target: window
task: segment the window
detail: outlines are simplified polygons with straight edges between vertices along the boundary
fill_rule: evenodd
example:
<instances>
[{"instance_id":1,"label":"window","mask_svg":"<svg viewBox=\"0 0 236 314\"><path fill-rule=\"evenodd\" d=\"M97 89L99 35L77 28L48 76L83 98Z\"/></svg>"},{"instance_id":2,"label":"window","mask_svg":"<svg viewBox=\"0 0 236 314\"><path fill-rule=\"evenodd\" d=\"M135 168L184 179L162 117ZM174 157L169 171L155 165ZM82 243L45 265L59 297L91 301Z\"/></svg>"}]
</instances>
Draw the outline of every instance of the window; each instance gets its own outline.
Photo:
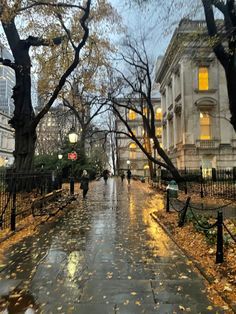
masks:
<instances>
[{"instance_id":1,"label":"window","mask_svg":"<svg viewBox=\"0 0 236 314\"><path fill-rule=\"evenodd\" d=\"M143 114L146 118L148 115L148 109L149 108L145 107L143 109Z\"/></svg>"},{"instance_id":2,"label":"window","mask_svg":"<svg viewBox=\"0 0 236 314\"><path fill-rule=\"evenodd\" d=\"M162 128L160 127L156 127L156 135L157 137L161 137L162 135Z\"/></svg>"},{"instance_id":3,"label":"window","mask_svg":"<svg viewBox=\"0 0 236 314\"><path fill-rule=\"evenodd\" d=\"M129 152L129 159L136 159L136 151L137 145L135 143L131 143L129 146L130 151Z\"/></svg>"},{"instance_id":4,"label":"window","mask_svg":"<svg viewBox=\"0 0 236 314\"><path fill-rule=\"evenodd\" d=\"M135 112L131 109L130 108L128 115L128 119L131 120L135 120L136 118L136 112Z\"/></svg>"},{"instance_id":5,"label":"window","mask_svg":"<svg viewBox=\"0 0 236 314\"><path fill-rule=\"evenodd\" d=\"M133 134L134 134L135 137L136 135L136 129L131 129ZM131 133L130 134L131 136Z\"/></svg>"},{"instance_id":6,"label":"window","mask_svg":"<svg viewBox=\"0 0 236 314\"><path fill-rule=\"evenodd\" d=\"M209 114L205 112L200 112L200 139L203 140L210 140L211 138L211 120Z\"/></svg>"},{"instance_id":7,"label":"window","mask_svg":"<svg viewBox=\"0 0 236 314\"><path fill-rule=\"evenodd\" d=\"M200 91L205 91L209 89L209 78L208 67L199 67L198 78L198 87Z\"/></svg>"},{"instance_id":8,"label":"window","mask_svg":"<svg viewBox=\"0 0 236 314\"><path fill-rule=\"evenodd\" d=\"M156 120L162 120L162 109L161 108L157 108L156 113Z\"/></svg>"}]
</instances>

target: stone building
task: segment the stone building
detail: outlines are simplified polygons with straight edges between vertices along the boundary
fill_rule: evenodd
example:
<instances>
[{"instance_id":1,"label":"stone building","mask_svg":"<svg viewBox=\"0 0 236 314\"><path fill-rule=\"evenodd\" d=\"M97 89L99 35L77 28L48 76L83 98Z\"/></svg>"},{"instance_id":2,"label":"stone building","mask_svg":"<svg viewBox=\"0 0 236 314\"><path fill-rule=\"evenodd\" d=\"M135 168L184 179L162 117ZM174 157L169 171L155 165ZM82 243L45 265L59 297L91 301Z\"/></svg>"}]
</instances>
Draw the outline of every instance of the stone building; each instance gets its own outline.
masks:
<instances>
[{"instance_id":1,"label":"stone building","mask_svg":"<svg viewBox=\"0 0 236 314\"><path fill-rule=\"evenodd\" d=\"M129 167L133 175L142 176L149 176L149 164L148 160L146 156L140 149L134 141L124 134L117 133L116 137L117 157L117 166L118 174L121 170L126 171ZM133 110L121 107L119 110L123 117L126 117L129 124L133 132L142 143L144 142L144 132L143 123L141 115L136 114ZM156 124L156 133L161 140L161 120L162 116L160 98L153 98L152 101L155 112ZM125 126L117 117L116 122L116 130L121 132L123 131L127 133L127 130ZM138 99L131 100L133 103L137 102L137 106L139 106ZM125 98L118 101L121 102L120 103L128 101Z\"/></svg>"},{"instance_id":2,"label":"stone building","mask_svg":"<svg viewBox=\"0 0 236 314\"><path fill-rule=\"evenodd\" d=\"M10 120L10 116L2 112L0 112L0 167L6 167L12 165L14 161L13 153L15 145L14 140L14 131L7 122Z\"/></svg>"},{"instance_id":3,"label":"stone building","mask_svg":"<svg viewBox=\"0 0 236 314\"><path fill-rule=\"evenodd\" d=\"M236 139L234 130L228 120L229 116L228 101L225 76L223 68L218 61L212 51L212 48L207 45L206 26L204 21L193 21L184 19L180 23L174 33L166 52L156 73L155 80L158 83L161 96L162 118L162 140L164 148L176 166L180 169L187 168L192 169L196 169L201 166L205 169L217 168L219 169L236 167Z\"/></svg>"},{"instance_id":4,"label":"stone building","mask_svg":"<svg viewBox=\"0 0 236 314\"><path fill-rule=\"evenodd\" d=\"M15 145L14 140L14 131L12 127L8 123L13 113L14 108L13 99L11 98L13 90L12 90L15 85L15 75L14 70L9 67L0 64L0 167L4 167L12 165L14 161L13 153ZM0 54L1 58L12 60L13 62L13 58L9 51L0 43Z\"/></svg>"},{"instance_id":5,"label":"stone building","mask_svg":"<svg viewBox=\"0 0 236 314\"><path fill-rule=\"evenodd\" d=\"M51 155L56 154L60 151L65 139L68 135L70 129L73 124L74 118L62 104L56 107L52 107L49 111L43 118L40 122L37 127L37 136L36 155ZM38 112L42 107L38 107L35 112Z\"/></svg>"},{"instance_id":6,"label":"stone building","mask_svg":"<svg viewBox=\"0 0 236 314\"><path fill-rule=\"evenodd\" d=\"M12 115L14 108L13 99L11 98L12 94L12 89L15 85L15 73L13 69L4 65L0 64L0 111L3 112L8 115ZM12 61L13 61L13 58L9 51L0 43L0 54L1 58L8 59Z\"/></svg>"}]
</instances>

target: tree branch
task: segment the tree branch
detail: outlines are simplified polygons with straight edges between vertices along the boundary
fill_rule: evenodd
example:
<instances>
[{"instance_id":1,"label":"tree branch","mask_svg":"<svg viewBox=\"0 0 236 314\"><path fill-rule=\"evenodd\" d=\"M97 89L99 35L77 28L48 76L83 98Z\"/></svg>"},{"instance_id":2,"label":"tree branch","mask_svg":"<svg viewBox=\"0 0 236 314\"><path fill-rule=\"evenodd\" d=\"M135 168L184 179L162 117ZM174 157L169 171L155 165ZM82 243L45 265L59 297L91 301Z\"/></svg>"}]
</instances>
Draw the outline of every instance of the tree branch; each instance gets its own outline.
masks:
<instances>
[{"instance_id":1,"label":"tree branch","mask_svg":"<svg viewBox=\"0 0 236 314\"><path fill-rule=\"evenodd\" d=\"M55 38L48 40L50 39L44 39L39 37L29 36L28 38L23 41L29 46L27 47L34 46L49 46L53 44L54 45L59 45L61 44L63 39L67 37L65 36L55 37Z\"/></svg>"},{"instance_id":2,"label":"tree branch","mask_svg":"<svg viewBox=\"0 0 236 314\"><path fill-rule=\"evenodd\" d=\"M86 8L83 7L79 5L70 4L62 3L52 3L45 1L37 1L39 2L35 2L27 6L23 7L22 7L17 11L19 12L27 10L37 6L49 6L59 8L77 8L81 10L86 11Z\"/></svg>"},{"instance_id":3,"label":"tree branch","mask_svg":"<svg viewBox=\"0 0 236 314\"><path fill-rule=\"evenodd\" d=\"M15 70L19 68L18 67L15 63L8 59L6 59L0 58L0 62L5 66L7 66Z\"/></svg>"},{"instance_id":4,"label":"tree branch","mask_svg":"<svg viewBox=\"0 0 236 314\"><path fill-rule=\"evenodd\" d=\"M204 9L206 20L208 32L209 36L214 40L218 37L218 33L215 20L213 9L213 4L211 0L202 0L202 2ZM213 48L214 51L217 57L224 68L226 68L228 65L228 55L225 50L222 43L218 42ZM215 2L214 6L215 5L220 1L213 1L213 2Z\"/></svg>"},{"instance_id":5,"label":"tree branch","mask_svg":"<svg viewBox=\"0 0 236 314\"><path fill-rule=\"evenodd\" d=\"M87 25L87 21L89 17L90 12L91 0L88 0L86 8L84 13L81 19L80 18L80 23L84 31L84 33L82 39L76 48L73 62L71 64L67 69L60 79L58 84L55 89L50 99L43 109L41 110L35 118L32 126L35 128L39 122L49 110L59 94L59 93L64 85L68 77L75 69L79 63L80 61L80 53L88 38L89 34L89 29Z\"/></svg>"}]
</instances>

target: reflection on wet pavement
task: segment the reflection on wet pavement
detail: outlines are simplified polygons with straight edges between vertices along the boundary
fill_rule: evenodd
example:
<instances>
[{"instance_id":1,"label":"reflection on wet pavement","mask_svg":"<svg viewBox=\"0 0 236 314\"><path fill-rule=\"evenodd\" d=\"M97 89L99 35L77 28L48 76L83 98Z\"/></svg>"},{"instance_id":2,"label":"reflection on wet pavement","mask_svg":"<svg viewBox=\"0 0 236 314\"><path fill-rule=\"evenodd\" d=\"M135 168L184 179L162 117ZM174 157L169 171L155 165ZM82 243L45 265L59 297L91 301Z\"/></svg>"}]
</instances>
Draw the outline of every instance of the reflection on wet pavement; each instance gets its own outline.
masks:
<instances>
[{"instance_id":1,"label":"reflection on wet pavement","mask_svg":"<svg viewBox=\"0 0 236 314\"><path fill-rule=\"evenodd\" d=\"M34 237L25 238L21 243L13 246L5 252L5 263L7 267L0 272L0 283L8 283L13 280L17 280L17 286L6 289L5 293L0 293L1 300L0 309L6 313L26 313L27 309L36 313L67 313L108 314L171 313L179 313L180 305L193 313L203 313L210 304L206 297L202 278L191 269L186 259L174 244L157 224L151 218L150 213L156 210L156 206L161 209L164 207L162 197L148 191L144 184L137 182L132 182L130 186L115 179L110 179L106 185L101 181L92 183L87 199L83 200L80 196L74 204L74 208L66 213L59 221L41 226L40 232ZM212 313L216 313L214 306Z\"/></svg>"}]
</instances>

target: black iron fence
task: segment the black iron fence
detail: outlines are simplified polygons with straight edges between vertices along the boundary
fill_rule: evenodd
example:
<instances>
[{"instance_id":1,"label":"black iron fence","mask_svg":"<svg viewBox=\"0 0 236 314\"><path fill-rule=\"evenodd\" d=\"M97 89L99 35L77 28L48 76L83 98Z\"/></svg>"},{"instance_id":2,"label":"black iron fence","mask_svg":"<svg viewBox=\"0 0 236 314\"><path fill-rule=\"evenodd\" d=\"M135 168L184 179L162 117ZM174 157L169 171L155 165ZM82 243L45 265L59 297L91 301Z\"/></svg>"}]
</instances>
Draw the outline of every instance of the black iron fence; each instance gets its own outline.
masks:
<instances>
[{"instance_id":1,"label":"black iron fence","mask_svg":"<svg viewBox=\"0 0 236 314\"><path fill-rule=\"evenodd\" d=\"M204 217L202 207L197 207L191 204L191 197L187 198L186 202L181 201L177 199L171 199L170 194L167 188L166 195L166 212L170 213L171 209L178 213L179 220L178 223L178 227L182 227L185 225L187 218L187 211L189 210L192 222L197 229L205 233L206 237L209 239L213 238L213 239L216 244L216 263L222 263L224 260L224 241L226 234L232 242L236 244L236 235L234 235L224 221L222 209L227 207L231 205L235 201L231 201L230 203L217 207L207 209L218 213L215 222L209 223L207 219L202 223L201 217ZM215 233L212 229L216 229Z\"/></svg>"},{"instance_id":2,"label":"black iron fence","mask_svg":"<svg viewBox=\"0 0 236 314\"><path fill-rule=\"evenodd\" d=\"M50 192L54 189L60 188L60 178L56 177L53 173L49 172L45 173L17 173L10 171L4 172L0 172L0 229L11 228L11 230L15 230L16 222L26 217L31 214L32 210L32 204L37 197L43 196Z\"/></svg>"},{"instance_id":3,"label":"black iron fence","mask_svg":"<svg viewBox=\"0 0 236 314\"><path fill-rule=\"evenodd\" d=\"M191 169L184 169L178 170L184 180L178 184L180 190L185 191L186 194L191 194L192 192L197 193L202 197L209 196L222 198L227 199L236 199L236 168L230 169L216 169L214 168L210 169L206 169L200 168L195 170ZM161 178L160 182L162 185L169 181L173 179L172 175L166 170L161 170Z\"/></svg>"}]
</instances>

